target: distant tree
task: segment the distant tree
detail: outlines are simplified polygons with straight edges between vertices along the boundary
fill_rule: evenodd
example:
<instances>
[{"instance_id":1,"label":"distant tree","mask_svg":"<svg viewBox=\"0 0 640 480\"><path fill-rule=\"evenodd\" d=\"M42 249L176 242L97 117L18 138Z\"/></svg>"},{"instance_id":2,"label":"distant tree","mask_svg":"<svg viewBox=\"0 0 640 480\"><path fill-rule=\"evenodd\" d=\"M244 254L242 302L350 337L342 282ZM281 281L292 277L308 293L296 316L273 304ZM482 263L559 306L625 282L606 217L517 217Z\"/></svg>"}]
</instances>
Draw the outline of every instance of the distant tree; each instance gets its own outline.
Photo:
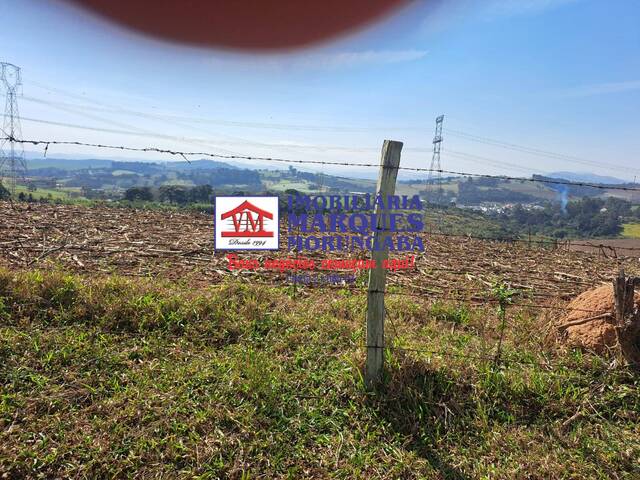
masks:
<instances>
[{"instance_id":1,"label":"distant tree","mask_svg":"<svg viewBox=\"0 0 640 480\"><path fill-rule=\"evenodd\" d=\"M82 196L88 199L96 197L95 196L95 191L89 187L87 186L82 186L80 192Z\"/></svg>"},{"instance_id":2,"label":"distant tree","mask_svg":"<svg viewBox=\"0 0 640 480\"><path fill-rule=\"evenodd\" d=\"M194 202L205 203L210 203L213 192L213 188L207 184L205 185L200 185L192 188L189 192L189 197L190 201Z\"/></svg>"},{"instance_id":3,"label":"distant tree","mask_svg":"<svg viewBox=\"0 0 640 480\"><path fill-rule=\"evenodd\" d=\"M632 204L625 200L618 198L614 197L610 197L606 199L604 206L609 211L614 215L619 216L626 216L631 214L632 210Z\"/></svg>"},{"instance_id":4,"label":"distant tree","mask_svg":"<svg viewBox=\"0 0 640 480\"><path fill-rule=\"evenodd\" d=\"M562 209L559 204L549 204L543 209L526 209L519 205L498 217L516 231L530 231L562 238L571 236L576 237L592 237L615 236L621 233L623 218L631 213L631 206L628 202L618 199L611 199L604 200L590 197L586 197L578 201L572 201L567 204L566 209Z\"/></svg>"},{"instance_id":5,"label":"distant tree","mask_svg":"<svg viewBox=\"0 0 640 480\"><path fill-rule=\"evenodd\" d=\"M499 187L500 183L504 181L504 180L493 178L477 178L475 181L476 186L492 187L496 188ZM474 183L473 178L469 177L469 179L468 177L469 183Z\"/></svg>"},{"instance_id":6,"label":"distant tree","mask_svg":"<svg viewBox=\"0 0 640 480\"><path fill-rule=\"evenodd\" d=\"M2 183L1 181L0 183L0 200L8 200L11 196L10 192L6 189Z\"/></svg>"},{"instance_id":7,"label":"distant tree","mask_svg":"<svg viewBox=\"0 0 640 480\"><path fill-rule=\"evenodd\" d=\"M20 192L18 195L18 201L23 202L25 202L27 198L24 192Z\"/></svg>"},{"instance_id":8,"label":"distant tree","mask_svg":"<svg viewBox=\"0 0 640 480\"><path fill-rule=\"evenodd\" d=\"M183 186L171 185L166 185L159 188L159 197L162 202L167 202L171 203L184 204L188 203L188 193L187 188Z\"/></svg>"},{"instance_id":9,"label":"distant tree","mask_svg":"<svg viewBox=\"0 0 640 480\"><path fill-rule=\"evenodd\" d=\"M132 187L127 189L125 193L125 199L129 201L153 201L153 195L149 187Z\"/></svg>"}]
</instances>

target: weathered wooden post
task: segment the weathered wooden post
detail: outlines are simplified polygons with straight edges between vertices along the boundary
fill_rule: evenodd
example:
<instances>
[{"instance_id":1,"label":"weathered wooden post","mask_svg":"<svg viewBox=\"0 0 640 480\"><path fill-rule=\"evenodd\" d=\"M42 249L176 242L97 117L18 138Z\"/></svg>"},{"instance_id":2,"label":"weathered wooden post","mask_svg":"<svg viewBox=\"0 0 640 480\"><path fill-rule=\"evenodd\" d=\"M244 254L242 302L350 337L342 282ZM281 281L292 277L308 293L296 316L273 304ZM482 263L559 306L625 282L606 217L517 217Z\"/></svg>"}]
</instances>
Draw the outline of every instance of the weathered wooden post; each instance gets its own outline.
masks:
<instances>
[{"instance_id":1,"label":"weathered wooden post","mask_svg":"<svg viewBox=\"0 0 640 480\"><path fill-rule=\"evenodd\" d=\"M613 282L615 303L615 309L616 331L618 344L622 355L627 363L636 368L640 368L640 313L636 310L634 298L636 285L640 285L640 278L627 278L622 267Z\"/></svg>"},{"instance_id":2,"label":"weathered wooden post","mask_svg":"<svg viewBox=\"0 0 640 480\"><path fill-rule=\"evenodd\" d=\"M365 371L365 387L370 390L375 388L382 382L384 363L384 294L386 282L386 270L382 268L383 261L388 258L388 252L385 248L377 251L372 249L372 259L376 264L376 268L369 271L369 279L367 301L367 353ZM394 195L403 142L385 140L383 144L377 190L377 195L381 195L386 201L387 195ZM388 227L380 214L374 235L375 244L383 245L385 237L389 234ZM385 213L376 205L374 213Z\"/></svg>"}]
</instances>

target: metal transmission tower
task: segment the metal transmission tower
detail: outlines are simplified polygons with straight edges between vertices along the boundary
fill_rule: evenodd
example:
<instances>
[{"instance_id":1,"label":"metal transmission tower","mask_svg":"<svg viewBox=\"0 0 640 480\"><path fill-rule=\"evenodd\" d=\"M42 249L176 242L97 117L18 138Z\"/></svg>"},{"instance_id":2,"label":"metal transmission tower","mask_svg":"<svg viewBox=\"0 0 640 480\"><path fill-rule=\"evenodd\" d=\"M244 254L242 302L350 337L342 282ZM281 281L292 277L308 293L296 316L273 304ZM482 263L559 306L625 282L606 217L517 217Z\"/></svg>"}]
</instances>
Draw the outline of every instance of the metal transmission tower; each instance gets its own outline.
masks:
<instances>
[{"instance_id":1,"label":"metal transmission tower","mask_svg":"<svg viewBox=\"0 0 640 480\"><path fill-rule=\"evenodd\" d=\"M435 195L433 195L431 200L435 203L441 203L443 195L441 180L441 166L440 155L442 139L442 131L444 115L440 115L436 119L435 135L433 141L433 153L430 167L427 181L428 185L437 185L435 189Z\"/></svg>"},{"instance_id":2,"label":"metal transmission tower","mask_svg":"<svg viewBox=\"0 0 640 480\"><path fill-rule=\"evenodd\" d=\"M1 62L0 67L0 81L5 89L6 99L4 117L2 129L2 139L0 143L0 183L4 177L8 179L8 188L11 194L15 196L16 185L17 179L24 179L26 175L26 166L23 146L20 142L22 135L17 100L18 92L22 86L20 68L12 64Z\"/></svg>"}]
</instances>

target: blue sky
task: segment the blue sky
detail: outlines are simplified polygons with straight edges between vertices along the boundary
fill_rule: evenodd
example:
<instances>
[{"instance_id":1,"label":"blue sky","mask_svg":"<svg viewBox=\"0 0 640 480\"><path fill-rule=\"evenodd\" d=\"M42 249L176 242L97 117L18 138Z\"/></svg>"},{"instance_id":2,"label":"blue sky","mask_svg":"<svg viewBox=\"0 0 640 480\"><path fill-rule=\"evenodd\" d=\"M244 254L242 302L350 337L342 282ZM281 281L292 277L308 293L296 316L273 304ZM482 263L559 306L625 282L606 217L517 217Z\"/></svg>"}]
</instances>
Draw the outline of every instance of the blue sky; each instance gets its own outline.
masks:
<instances>
[{"instance_id":1,"label":"blue sky","mask_svg":"<svg viewBox=\"0 0 640 480\"><path fill-rule=\"evenodd\" d=\"M377 163L382 141L387 138L405 142L402 165L429 167L435 116L445 114L442 168L478 173L522 175L560 170L587 171L631 180L640 174L640 3L635 0L507 0L420 2L410 9L365 30L312 49L258 56L172 45L122 30L56 0L1 0L0 59L20 65L23 77L23 96L20 100L24 138L85 141L142 147L148 146L299 159ZM49 155L69 153L95 158L106 153L89 149L51 148ZM549 155L496 145L494 141L549 151ZM324 167L326 173L362 174L362 170ZM134 154L135 158L172 160L164 156Z\"/></svg>"}]
</instances>

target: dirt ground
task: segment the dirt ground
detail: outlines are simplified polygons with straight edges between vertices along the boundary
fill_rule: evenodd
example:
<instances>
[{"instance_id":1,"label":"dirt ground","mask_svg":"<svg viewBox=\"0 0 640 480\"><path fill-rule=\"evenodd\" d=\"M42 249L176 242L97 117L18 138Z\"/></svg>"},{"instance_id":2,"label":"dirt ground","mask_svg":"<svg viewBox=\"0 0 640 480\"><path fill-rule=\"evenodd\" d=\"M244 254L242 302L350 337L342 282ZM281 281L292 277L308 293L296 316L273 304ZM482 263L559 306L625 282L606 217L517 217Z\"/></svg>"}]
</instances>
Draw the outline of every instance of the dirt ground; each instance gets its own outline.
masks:
<instances>
[{"instance_id":1,"label":"dirt ground","mask_svg":"<svg viewBox=\"0 0 640 480\"><path fill-rule=\"evenodd\" d=\"M585 240L567 241L566 246L569 250L582 252L595 253L607 257L613 258L619 256L640 258L640 238L622 238L620 239L607 239L597 240L591 239Z\"/></svg>"},{"instance_id":2,"label":"dirt ground","mask_svg":"<svg viewBox=\"0 0 640 480\"><path fill-rule=\"evenodd\" d=\"M615 313L615 307L613 289L613 285L604 285L584 292L573 300L567 305L568 313L560 322L560 330L566 332L566 340L569 345L580 347L601 354L616 346ZM636 303L640 308L640 292L637 292L635 298Z\"/></svg>"}]
</instances>

